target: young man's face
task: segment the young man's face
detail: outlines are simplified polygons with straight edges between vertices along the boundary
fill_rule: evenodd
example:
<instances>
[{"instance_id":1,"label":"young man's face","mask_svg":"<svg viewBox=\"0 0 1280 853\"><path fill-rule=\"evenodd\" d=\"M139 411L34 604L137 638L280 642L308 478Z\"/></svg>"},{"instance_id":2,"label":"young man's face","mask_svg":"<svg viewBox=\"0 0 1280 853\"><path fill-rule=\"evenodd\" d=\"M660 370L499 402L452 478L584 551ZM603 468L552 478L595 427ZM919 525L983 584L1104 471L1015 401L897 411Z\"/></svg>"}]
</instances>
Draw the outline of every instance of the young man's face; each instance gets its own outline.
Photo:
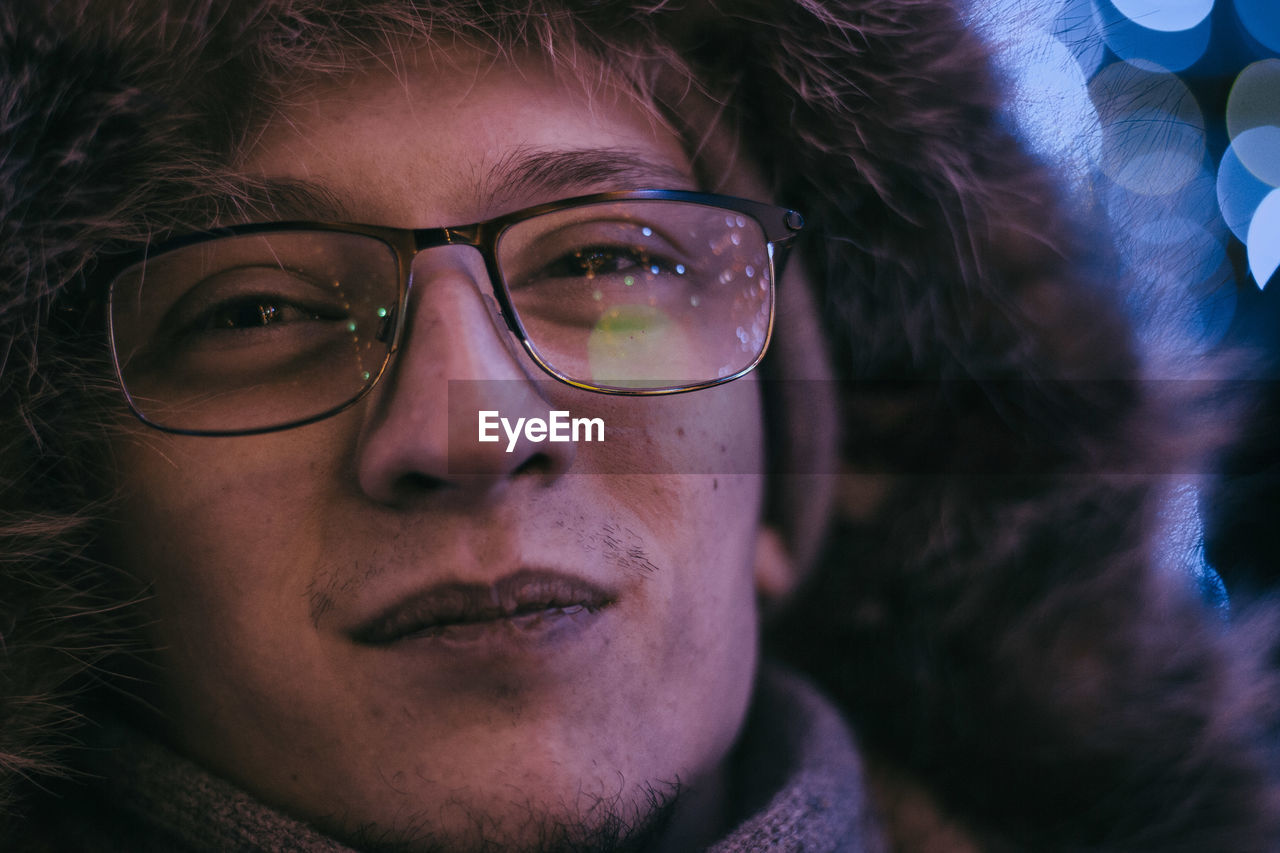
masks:
<instances>
[{"instance_id":1,"label":"young man's face","mask_svg":"<svg viewBox=\"0 0 1280 853\"><path fill-rule=\"evenodd\" d=\"M417 256L406 340L379 385L357 407L313 425L252 437L178 437L137 426L114 450L125 497L112 545L118 560L154 586L147 608L162 674L155 700L181 749L268 801L343 835L390 839L428 835L459 846L482 837L529 843L551 822L594 822L606 807L628 819L645 812L648 790L679 782L707 792L743 720L754 675L757 622L753 574L763 484L756 472L763 454L759 393L750 378L678 398L607 397L547 383L496 320L484 268L473 248L445 245ZM243 168L267 177L306 180L336 196L352 221L413 228L468 223L545 201L598 191L652 186L695 189L691 166L680 142L619 91L568 89L537 61L516 66L456 52L361 76L349 85L308 88L263 130ZM506 444L474 441L476 411L493 408L512 421L560 409L604 419L604 442ZM492 596L531 612L396 636L398 628ZM616 155L594 174L564 178L533 167L544 154L622 152L629 166L619 174ZM450 435L449 408L469 411L467 433Z\"/></svg>"}]
</instances>

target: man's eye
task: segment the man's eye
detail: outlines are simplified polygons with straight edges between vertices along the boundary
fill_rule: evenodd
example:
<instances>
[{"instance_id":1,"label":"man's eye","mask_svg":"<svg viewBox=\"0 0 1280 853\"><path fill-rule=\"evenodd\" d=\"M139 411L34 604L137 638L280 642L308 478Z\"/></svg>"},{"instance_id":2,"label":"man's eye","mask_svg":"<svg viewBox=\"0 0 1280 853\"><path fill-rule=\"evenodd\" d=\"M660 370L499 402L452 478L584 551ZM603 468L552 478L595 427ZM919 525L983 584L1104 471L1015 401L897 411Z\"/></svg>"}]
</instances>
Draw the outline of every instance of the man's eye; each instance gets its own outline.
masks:
<instances>
[{"instance_id":1,"label":"man's eye","mask_svg":"<svg viewBox=\"0 0 1280 853\"><path fill-rule=\"evenodd\" d=\"M240 298L214 307L207 311L192 324L192 328L197 331L232 330L261 328L286 323L327 319L321 313L313 309L295 304L277 297L257 296Z\"/></svg>"},{"instance_id":2,"label":"man's eye","mask_svg":"<svg viewBox=\"0 0 1280 853\"><path fill-rule=\"evenodd\" d=\"M609 246L589 246L563 255L544 267L539 278L573 278L580 277L593 278L599 275L609 275L658 266L654 272L665 269L665 265L658 259L651 257L649 252L639 247Z\"/></svg>"}]
</instances>

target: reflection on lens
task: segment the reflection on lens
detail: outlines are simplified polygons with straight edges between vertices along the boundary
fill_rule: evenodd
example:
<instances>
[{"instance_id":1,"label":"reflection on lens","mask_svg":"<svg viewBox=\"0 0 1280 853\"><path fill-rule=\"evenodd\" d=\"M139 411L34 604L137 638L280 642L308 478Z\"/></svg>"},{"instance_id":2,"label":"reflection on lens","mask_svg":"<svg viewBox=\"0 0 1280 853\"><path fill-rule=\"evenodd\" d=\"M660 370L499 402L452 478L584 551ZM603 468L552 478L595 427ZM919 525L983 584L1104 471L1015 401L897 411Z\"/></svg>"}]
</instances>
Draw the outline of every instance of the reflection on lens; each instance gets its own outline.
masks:
<instances>
[{"instance_id":1,"label":"reflection on lens","mask_svg":"<svg viewBox=\"0 0 1280 853\"><path fill-rule=\"evenodd\" d=\"M587 345L588 370L592 379L611 386L643 388L655 383L659 385L671 382L674 377L687 377L697 366L699 359L683 328L661 309L645 305L623 305L605 312L591 331Z\"/></svg>"}]
</instances>

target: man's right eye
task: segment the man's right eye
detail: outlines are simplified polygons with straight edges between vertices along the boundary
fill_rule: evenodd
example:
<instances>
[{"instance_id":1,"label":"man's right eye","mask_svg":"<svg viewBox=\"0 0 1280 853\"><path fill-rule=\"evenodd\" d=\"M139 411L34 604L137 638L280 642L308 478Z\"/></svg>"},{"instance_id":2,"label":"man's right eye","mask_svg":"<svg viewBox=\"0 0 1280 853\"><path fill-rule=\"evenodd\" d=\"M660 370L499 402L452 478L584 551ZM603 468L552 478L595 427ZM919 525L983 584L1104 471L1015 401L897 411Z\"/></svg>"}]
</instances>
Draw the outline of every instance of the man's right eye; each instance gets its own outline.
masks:
<instances>
[{"instance_id":1,"label":"man's right eye","mask_svg":"<svg viewBox=\"0 0 1280 853\"><path fill-rule=\"evenodd\" d=\"M238 267L218 272L185 289L165 313L162 327L170 330L167 337L176 343L209 334L229 333L244 334L280 331L306 323L338 323L349 319L351 312L342 287L323 288L305 273L274 266L259 265Z\"/></svg>"},{"instance_id":2,"label":"man's right eye","mask_svg":"<svg viewBox=\"0 0 1280 853\"><path fill-rule=\"evenodd\" d=\"M343 319L339 316L325 318L322 313L312 308L295 304L275 296L250 296L236 299L209 309L196 319L189 328L198 331L252 329L287 323L328 319Z\"/></svg>"}]
</instances>

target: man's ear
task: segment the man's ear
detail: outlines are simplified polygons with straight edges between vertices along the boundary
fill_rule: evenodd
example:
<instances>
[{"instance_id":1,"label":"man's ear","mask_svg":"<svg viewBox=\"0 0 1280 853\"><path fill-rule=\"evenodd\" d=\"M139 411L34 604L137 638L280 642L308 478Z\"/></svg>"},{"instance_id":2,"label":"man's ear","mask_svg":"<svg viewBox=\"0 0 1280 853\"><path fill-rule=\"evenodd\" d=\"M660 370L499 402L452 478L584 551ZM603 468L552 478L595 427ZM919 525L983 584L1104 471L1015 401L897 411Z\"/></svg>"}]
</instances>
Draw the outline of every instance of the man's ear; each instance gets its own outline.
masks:
<instances>
[{"instance_id":1,"label":"man's ear","mask_svg":"<svg viewBox=\"0 0 1280 853\"><path fill-rule=\"evenodd\" d=\"M771 525L761 524L758 530L754 561L754 576L757 595L762 605L769 610L775 607L787 598L802 578L802 570L787 548L778 530Z\"/></svg>"}]
</instances>

